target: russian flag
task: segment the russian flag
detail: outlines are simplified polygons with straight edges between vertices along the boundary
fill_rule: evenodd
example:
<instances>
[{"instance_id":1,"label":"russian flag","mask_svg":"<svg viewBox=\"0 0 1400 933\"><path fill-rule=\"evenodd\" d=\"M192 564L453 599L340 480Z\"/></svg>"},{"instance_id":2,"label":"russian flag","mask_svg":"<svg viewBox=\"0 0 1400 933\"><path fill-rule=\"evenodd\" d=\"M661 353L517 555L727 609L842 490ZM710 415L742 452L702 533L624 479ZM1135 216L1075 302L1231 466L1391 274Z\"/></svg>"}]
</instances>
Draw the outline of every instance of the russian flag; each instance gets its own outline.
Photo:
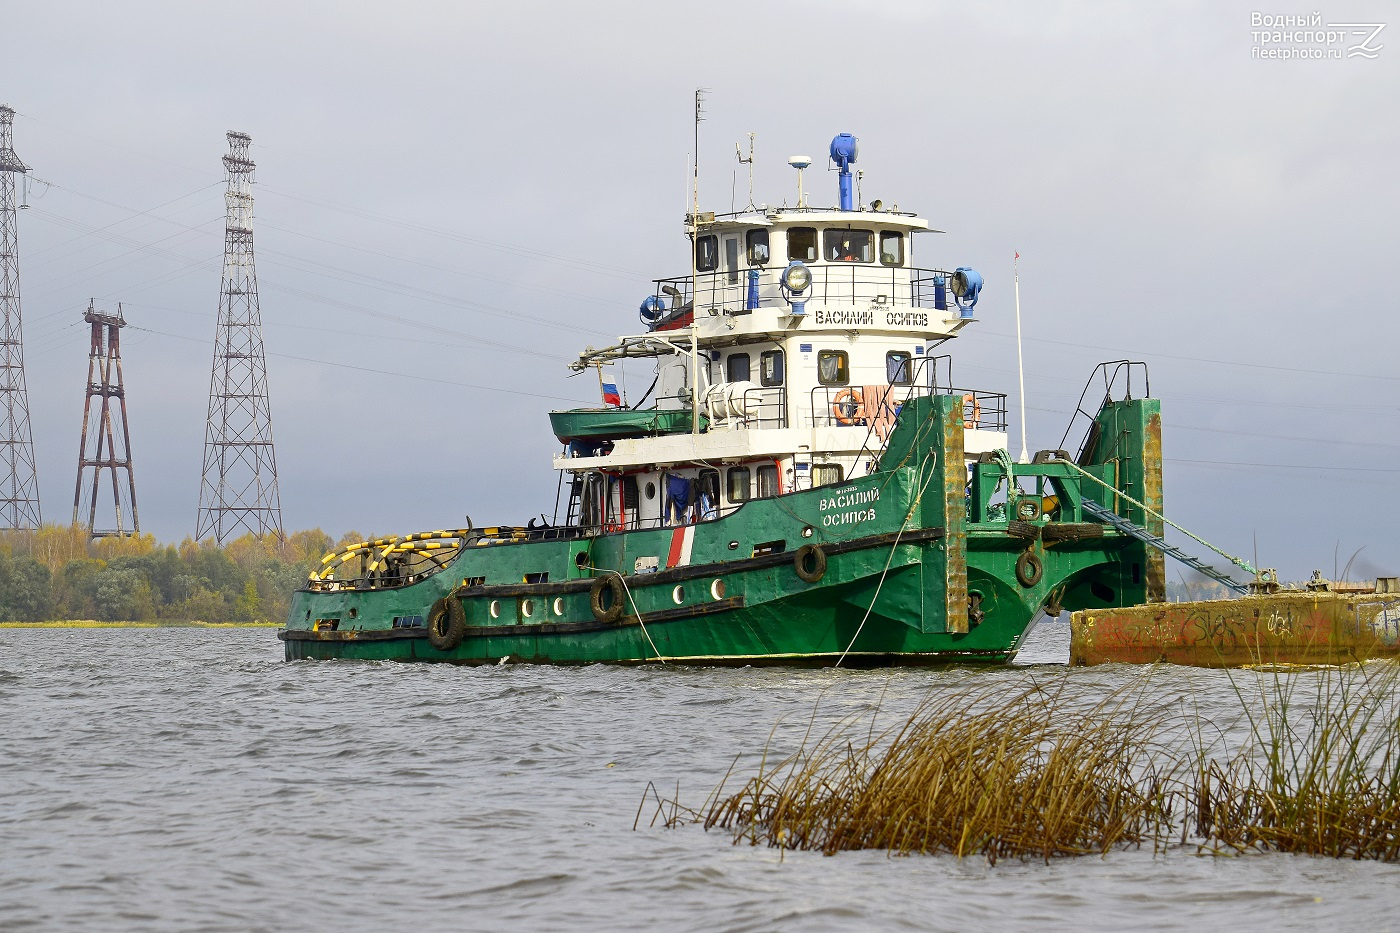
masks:
<instances>
[{"instance_id":1,"label":"russian flag","mask_svg":"<svg viewBox=\"0 0 1400 933\"><path fill-rule=\"evenodd\" d=\"M622 403L616 383L603 383L602 388L603 398L603 402L608 405L620 407Z\"/></svg>"}]
</instances>

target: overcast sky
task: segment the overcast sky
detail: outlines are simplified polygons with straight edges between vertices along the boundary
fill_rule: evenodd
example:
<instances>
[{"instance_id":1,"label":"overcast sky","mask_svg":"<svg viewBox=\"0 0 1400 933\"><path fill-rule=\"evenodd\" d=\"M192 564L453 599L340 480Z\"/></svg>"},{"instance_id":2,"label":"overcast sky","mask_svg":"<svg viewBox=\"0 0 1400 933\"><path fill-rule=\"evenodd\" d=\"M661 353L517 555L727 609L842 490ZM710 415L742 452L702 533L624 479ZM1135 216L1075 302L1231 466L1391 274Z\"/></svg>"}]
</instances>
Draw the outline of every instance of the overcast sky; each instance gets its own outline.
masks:
<instances>
[{"instance_id":1,"label":"overcast sky","mask_svg":"<svg viewBox=\"0 0 1400 933\"><path fill-rule=\"evenodd\" d=\"M220 274L225 130L251 133L257 169L255 236L285 527L384 533L521 521L555 507L548 408L596 400L596 389L564 366L579 349L637 331L636 307L654 278L688 271L682 224L694 87L710 88L700 147L702 207L724 211L747 198L733 144L757 133L756 201L795 199L789 154L822 157L835 132L860 136L863 195L917 211L943 231L918 242L920 265L977 267L987 278L977 324L952 344L958 384L1015 393L1012 251L1020 250L1030 449L1057 446L1087 376L1100 359L1145 359L1164 412L1167 514L1179 523L1244 556L1296 578L1357 556L1352 577L1400 572L1400 374L1395 275L1400 188L1400 20L1375 37L1376 58L1258 59L1251 12L1308 13L1236 3L1072 4L807 3L32 3L7 10L0 96L16 109L15 148L37 176L19 223L28 376L44 518L70 517L87 355L80 317L89 299L127 311L124 354L142 528L172 542L194 531ZM1383 23L1394 5L1351 0L1318 9L1322 22ZM809 171L813 202L835 201L835 176ZM625 375L635 397L650 379L636 366Z\"/></svg>"}]
</instances>

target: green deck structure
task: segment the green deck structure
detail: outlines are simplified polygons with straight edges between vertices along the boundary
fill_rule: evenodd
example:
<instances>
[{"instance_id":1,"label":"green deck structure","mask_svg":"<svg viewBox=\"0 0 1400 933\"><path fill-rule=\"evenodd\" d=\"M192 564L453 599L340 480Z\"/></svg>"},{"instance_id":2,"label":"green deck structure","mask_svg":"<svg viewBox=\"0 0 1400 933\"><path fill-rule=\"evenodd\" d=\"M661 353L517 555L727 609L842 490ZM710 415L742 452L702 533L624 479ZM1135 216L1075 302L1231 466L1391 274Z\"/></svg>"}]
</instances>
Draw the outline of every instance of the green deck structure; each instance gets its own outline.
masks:
<instances>
[{"instance_id":1,"label":"green deck structure","mask_svg":"<svg viewBox=\"0 0 1400 933\"><path fill-rule=\"evenodd\" d=\"M844 482L748 502L723 518L678 526L616 532L582 528L474 529L383 539L334 556L294 598L283 638L288 659L343 659L455 662L770 664L867 666L961 662L998 663L1012 659L1037 612L1130 606L1163 598L1161 555L1087 516L1080 505L1086 496L1146 526L1152 523L1099 487L1085 488L1077 471L1062 462L1012 463L1004 456L965 462L963 399L954 395L927 395L905 403L873 472ZM1079 465L1161 512L1160 414L1154 398L1105 402ZM1019 480L1017 493L1007 499L1007 470Z\"/></svg>"}]
</instances>

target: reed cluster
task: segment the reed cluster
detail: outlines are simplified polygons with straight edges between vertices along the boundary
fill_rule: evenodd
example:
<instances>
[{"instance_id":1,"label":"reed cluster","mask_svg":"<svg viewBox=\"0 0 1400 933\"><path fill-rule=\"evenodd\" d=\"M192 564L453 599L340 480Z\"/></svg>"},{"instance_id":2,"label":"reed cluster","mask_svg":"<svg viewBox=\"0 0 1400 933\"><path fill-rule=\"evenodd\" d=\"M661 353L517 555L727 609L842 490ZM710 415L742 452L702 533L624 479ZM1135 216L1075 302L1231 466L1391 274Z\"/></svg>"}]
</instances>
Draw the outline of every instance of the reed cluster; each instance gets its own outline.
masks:
<instances>
[{"instance_id":1,"label":"reed cluster","mask_svg":"<svg viewBox=\"0 0 1400 933\"><path fill-rule=\"evenodd\" d=\"M1190 793L1195 833L1209 846L1236 851L1256 849L1346 858L1400 860L1400 713L1396 699L1400 669L1387 662L1360 668L1322 671L1301 696L1299 679L1277 674L1260 676L1260 688L1248 695L1237 690L1249 726L1247 743L1221 761L1205 743L1197 743Z\"/></svg>"},{"instance_id":2,"label":"reed cluster","mask_svg":"<svg viewBox=\"0 0 1400 933\"><path fill-rule=\"evenodd\" d=\"M831 853L857 849L983 857L989 861L1102 854L1125 847L1187 845L1212 854L1271 851L1389 860L1400 858L1400 712L1394 699L1400 669L1389 663L1333 671L1231 675L1239 709L1202 711L1195 703L1163 701L1159 674L1148 672L1124 689L1092 702L1070 694L1068 678L1009 690L1003 681L930 697L892 729L876 729L876 716L843 719L824 731L816 730L817 712L796 752L774 762L767 748L757 772L733 790L727 777L698 811L658 800L658 817L671 826L692 822L731 833L734 842Z\"/></svg>"}]
</instances>

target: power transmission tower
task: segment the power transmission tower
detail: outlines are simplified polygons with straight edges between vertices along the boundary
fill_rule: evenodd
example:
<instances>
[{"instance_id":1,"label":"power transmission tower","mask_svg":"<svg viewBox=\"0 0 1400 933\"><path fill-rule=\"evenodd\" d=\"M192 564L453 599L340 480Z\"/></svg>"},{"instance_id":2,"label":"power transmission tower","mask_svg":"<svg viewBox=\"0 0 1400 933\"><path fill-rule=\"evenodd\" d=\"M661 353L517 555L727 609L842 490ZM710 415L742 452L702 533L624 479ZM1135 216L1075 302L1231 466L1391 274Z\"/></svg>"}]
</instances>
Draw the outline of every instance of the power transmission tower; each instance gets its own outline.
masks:
<instances>
[{"instance_id":1,"label":"power transmission tower","mask_svg":"<svg viewBox=\"0 0 1400 933\"><path fill-rule=\"evenodd\" d=\"M119 305L117 315L99 313L91 302L82 320L90 324L90 344L89 365L72 524L78 525L85 487L85 472L92 467L86 524L93 537L139 535L139 525L120 350L119 330L126 325ZM98 530L96 520L103 470L110 470L115 523L114 529ZM120 421L120 431L115 431L113 423L113 398L119 402L114 414ZM93 398L100 398L98 418L91 418ZM118 475L123 469L126 475L126 502ZM93 457L87 456L91 438Z\"/></svg>"},{"instance_id":2,"label":"power transmission tower","mask_svg":"<svg viewBox=\"0 0 1400 933\"><path fill-rule=\"evenodd\" d=\"M259 301L254 261L252 223L254 163L249 157L250 135L231 131L227 135L230 151L222 158L226 172L226 238L215 352L213 358L201 492L196 531L197 540L212 534L220 544L240 527L260 537L270 533L283 538Z\"/></svg>"},{"instance_id":3,"label":"power transmission tower","mask_svg":"<svg viewBox=\"0 0 1400 933\"><path fill-rule=\"evenodd\" d=\"M36 469L28 405L22 346L20 290L17 247L16 174L28 173L29 168L17 156L12 147L13 108L0 104L0 315L4 316L0 324L0 529L38 528L41 522Z\"/></svg>"}]
</instances>

